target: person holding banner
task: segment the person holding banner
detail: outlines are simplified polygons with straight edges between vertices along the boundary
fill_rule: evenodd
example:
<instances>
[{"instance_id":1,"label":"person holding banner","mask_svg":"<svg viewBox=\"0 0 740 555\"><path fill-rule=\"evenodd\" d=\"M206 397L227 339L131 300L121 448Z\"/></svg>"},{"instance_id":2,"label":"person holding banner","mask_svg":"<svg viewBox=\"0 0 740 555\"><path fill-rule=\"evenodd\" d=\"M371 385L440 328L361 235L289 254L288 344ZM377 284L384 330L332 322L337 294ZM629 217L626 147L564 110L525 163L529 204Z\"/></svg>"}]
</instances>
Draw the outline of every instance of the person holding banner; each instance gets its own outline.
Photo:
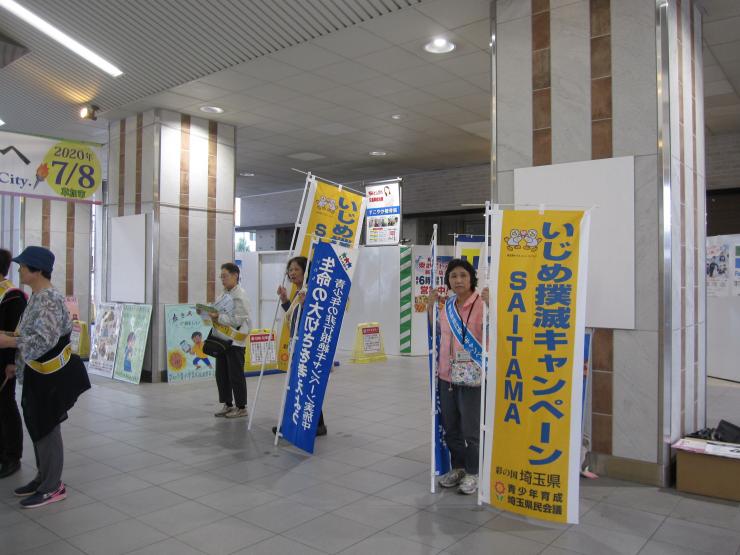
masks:
<instances>
[{"instance_id":1,"label":"person holding banner","mask_svg":"<svg viewBox=\"0 0 740 555\"><path fill-rule=\"evenodd\" d=\"M452 294L444 297L444 308L440 310L439 323L438 387L441 411L441 418L446 442L451 454L451 470L439 478L439 486L446 488L458 487L458 493L470 495L477 491L479 466L480 410L482 361L483 303L488 304L489 290L485 287L480 294L476 292L477 280L476 269L466 260L454 259L449 262L445 274L444 283ZM434 307L440 298L437 289L432 289L429 296L428 313L431 321Z\"/></svg>"},{"instance_id":2,"label":"person holding banner","mask_svg":"<svg viewBox=\"0 0 740 555\"><path fill-rule=\"evenodd\" d=\"M214 353L216 357L216 369L215 373L220 402L224 405L214 416L229 418L238 418L247 416L247 389L244 371L245 347L251 325L250 305L245 292L239 285L240 269L236 264L230 262L222 264L220 278L225 291L213 305L219 310L209 312L213 327L210 335L206 342L206 347L209 342L216 343L217 349Z\"/></svg>"},{"instance_id":3,"label":"person holding banner","mask_svg":"<svg viewBox=\"0 0 740 555\"><path fill-rule=\"evenodd\" d=\"M290 319L290 337L293 338L297 324L300 319L300 315L305 297L305 276L307 269L307 258L303 256L297 256L289 260L286 267L286 272L289 282L296 287L296 292L292 300L288 297L288 289L282 286L278 286L277 293L280 300L281 306L286 313L286 317ZM323 411L321 411L317 429L316 436L323 436L327 434L327 430L324 420ZM273 426L273 433L276 433L277 428Z\"/></svg>"},{"instance_id":4,"label":"person holding banner","mask_svg":"<svg viewBox=\"0 0 740 555\"><path fill-rule=\"evenodd\" d=\"M23 384L22 397L23 416L34 447L38 474L29 483L14 490L15 495L24 498L20 503L22 508L39 507L66 499L66 488L61 480L64 454L60 424L68 418L67 412L82 393L91 387L85 366L79 357L72 353L70 341L72 321L65 305L65 297L53 287L50 280L55 256L47 248L30 246L12 260L20 265L20 281L31 288L32 294L15 336L0 335L0 348L16 348L16 369Z\"/></svg>"}]
</instances>

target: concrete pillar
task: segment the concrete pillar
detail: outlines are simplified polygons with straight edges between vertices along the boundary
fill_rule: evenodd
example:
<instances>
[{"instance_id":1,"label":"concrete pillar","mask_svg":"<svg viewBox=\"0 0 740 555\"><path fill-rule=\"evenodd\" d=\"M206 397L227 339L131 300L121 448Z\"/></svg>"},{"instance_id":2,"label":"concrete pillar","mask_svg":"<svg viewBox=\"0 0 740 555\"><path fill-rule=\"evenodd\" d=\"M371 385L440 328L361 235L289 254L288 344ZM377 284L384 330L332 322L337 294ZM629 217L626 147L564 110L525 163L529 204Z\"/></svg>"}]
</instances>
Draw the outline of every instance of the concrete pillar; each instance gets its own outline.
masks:
<instances>
[{"instance_id":1,"label":"concrete pillar","mask_svg":"<svg viewBox=\"0 0 740 555\"><path fill-rule=\"evenodd\" d=\"M701 13L695 0L577 0L566 2L543 0L493 0L492 5L493 124L491 189L494 202L505 204L514 202L514 169L629 155L635 157L635 279L636 320L634 329L598 329L593 347L593 441L597 472L628 479L663 485L670 481L670 443L705 424L704 253L704 138L701 45Z\"/></svg>"},{"instance_id":2,"label":"concrete pillar","mask_svg":"<svg viewBox=\"0 0 740 555\"><path fill-rule=\"evenodd\" d=\"M109 127L110 147L109 184L105 206L105 219L108 224L113 217L135 214L148 214L146 296L146 302L153 305L151 346L144 365L145 378L149 372L154 382L166 374L164 304L212 302L221 290L218 279L220 264L234 259L235 130L233 126L164 110L153 110L111 123ZM103 299L109 298L105 279Z\"/></svg>"}]
</instances>

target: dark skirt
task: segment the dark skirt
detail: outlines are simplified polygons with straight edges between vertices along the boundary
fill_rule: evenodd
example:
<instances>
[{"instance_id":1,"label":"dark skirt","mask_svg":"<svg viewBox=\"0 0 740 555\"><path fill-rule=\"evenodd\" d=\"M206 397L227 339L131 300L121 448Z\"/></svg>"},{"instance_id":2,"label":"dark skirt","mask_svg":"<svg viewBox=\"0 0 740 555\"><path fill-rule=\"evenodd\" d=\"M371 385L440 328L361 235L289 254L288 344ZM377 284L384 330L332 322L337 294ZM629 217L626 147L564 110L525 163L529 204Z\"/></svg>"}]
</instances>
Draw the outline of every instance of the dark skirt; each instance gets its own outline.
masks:
<instances>
[{"instance_id":1,"label":"dark skirt","mask_svg":"<svg viewBox=\"0 0 740 555\"><path fill-rule=\"evenodd\" d=\"M49 374L40 374L27 365L24 369L24 380L21 401L25 423L31 439L35 442L41 439L67 418L67 411L72 408L80 395L91 387L86 368L79 356L73 354L67 364L57 371ZM69 342L69 335L62 337L56 346L39 359L39 362L45 362L57 356Z\"/></svg>"}]
</instances>

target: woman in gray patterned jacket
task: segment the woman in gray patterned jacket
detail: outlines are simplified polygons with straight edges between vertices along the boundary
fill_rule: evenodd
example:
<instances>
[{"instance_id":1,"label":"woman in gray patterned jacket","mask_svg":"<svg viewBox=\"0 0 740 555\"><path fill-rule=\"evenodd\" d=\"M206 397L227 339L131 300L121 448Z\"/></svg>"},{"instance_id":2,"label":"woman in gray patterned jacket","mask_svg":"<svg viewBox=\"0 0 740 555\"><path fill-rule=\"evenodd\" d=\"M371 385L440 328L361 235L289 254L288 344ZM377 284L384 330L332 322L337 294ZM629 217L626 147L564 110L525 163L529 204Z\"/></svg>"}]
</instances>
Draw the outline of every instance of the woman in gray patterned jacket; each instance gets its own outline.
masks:
<instances>
[{"instance_id":1,"label":"woman in gray patterned jacket","mask_svg":"<svg viewBox=\"0 0 740 555\"><path fill-rule=\"evenodd\" d=\"M75 403L80 394L91 387L84 364L72 351L69 339L72 328L72 323L61 293L50 284L55 255L47 249L32 245L12 260L20 265L20 282L31 288L32 294L15 336L0 335L0 348L16 348L16 372L23 385L21 403L26 426L33 442L38 473L31 482L16 489L14 495L25 498L20 502L23 508L40 507L66 498L66 489L61 479L63 464L63 447L60 425L67 417L67 412Z\"/></svg>"}]
</instances>

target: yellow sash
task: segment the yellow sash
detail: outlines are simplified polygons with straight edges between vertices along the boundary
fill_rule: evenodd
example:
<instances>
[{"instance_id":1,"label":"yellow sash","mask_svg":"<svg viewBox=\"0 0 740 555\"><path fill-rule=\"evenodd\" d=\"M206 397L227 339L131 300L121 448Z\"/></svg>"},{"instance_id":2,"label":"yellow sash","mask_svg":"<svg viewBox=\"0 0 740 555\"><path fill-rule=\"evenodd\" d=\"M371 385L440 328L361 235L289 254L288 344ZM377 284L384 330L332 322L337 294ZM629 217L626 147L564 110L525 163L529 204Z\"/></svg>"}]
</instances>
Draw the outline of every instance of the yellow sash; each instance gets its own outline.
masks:
<instances>
[{"instance_id":1,"label":"yellow sash","mask_svg":"<svg viewBox=\"0 0 740 555\"><path fill-rule=\"evenodd\" d=\"M26 364L35 371L41 374L50 374L59 370L67 364L71 358L72 352L71 344L67 344L60 354L48 361L40 362L32 360L26 361Z\"/></svg>"},{"instance_id":2,"label":"yellow sash","mask_svg":"<svg viewBox=\"0 0 740 555\"><path fill-rule=\"evenodd\" d=\"M248 334L239 331L229 326L217 322L213 322L213 328L225 335L238 342L243 342L247 340Z\"/></svg>"}]
</instances>

